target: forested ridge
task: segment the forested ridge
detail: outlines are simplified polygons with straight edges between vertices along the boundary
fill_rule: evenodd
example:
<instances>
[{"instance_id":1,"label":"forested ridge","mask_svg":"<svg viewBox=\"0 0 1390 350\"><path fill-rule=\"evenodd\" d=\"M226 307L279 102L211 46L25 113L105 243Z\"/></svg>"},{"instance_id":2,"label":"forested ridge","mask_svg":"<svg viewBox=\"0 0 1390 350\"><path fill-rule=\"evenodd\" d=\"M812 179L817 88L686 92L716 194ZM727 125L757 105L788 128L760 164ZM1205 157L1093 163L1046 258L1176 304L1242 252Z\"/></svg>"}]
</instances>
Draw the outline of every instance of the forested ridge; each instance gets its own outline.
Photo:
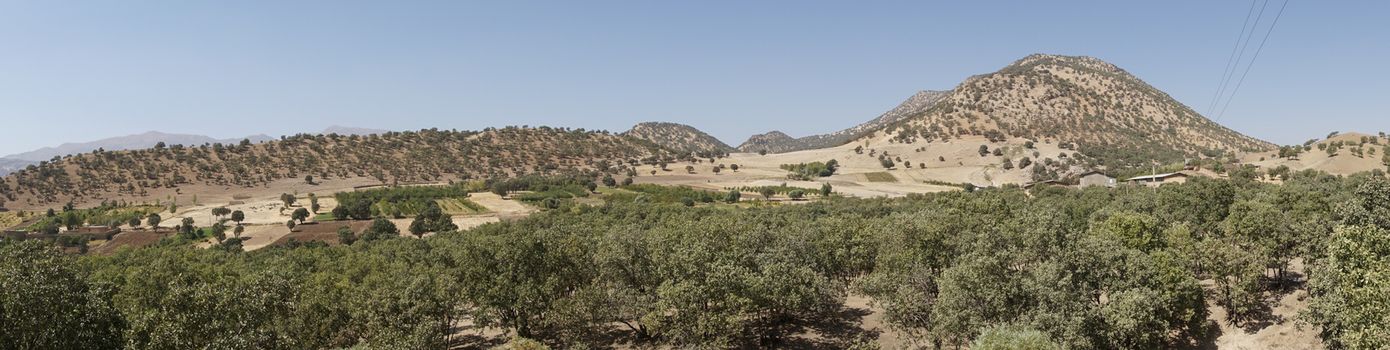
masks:
<instances>
[{"instance_id":1,"label":"forested ridge","mask_svg":"<svg viewBox=\"0 0 1390 350\"><path fill-rule=\"evenodd\" d=\"M649 141L661 147L687 155L694 153L707 158L726 154L735 150L716 138L700 130L688 125L665 122L643 122L634 126L622 135Z\"/></svg>"},{"instance_id":2,"label":"forested ridge","mask_svg":"<svg viewBox=\"0 0 1390 350\"><path fill-rule=\"evenodd\" d=\"M840 310L847 294L866 295L885 311L887 322L925 348L951 348L985 342L1028 342L1032 348L1116 349L1165 348L1204 344L1213 336L1208 304L1226 308L1234 324L1256 323L1269 316L1269 298L1305 280L1285 270L1295 258L1307 263L1312 307L1301 319L1320 330L1331 348L1372 349L1389 347L1386 313L1390 288L1382 277L1390 272L1390 183L1377 173L1342 178L1300 171L1278 186L1246 180L1193 179L1191 183L1150 188L1037 189L1030 193L1014 188L918 195L896 199L833 198L804 205L737 207L645 203L590 206L570 202L527 218L417 239L394 238L395 230L347 245L295 245L245 252L234 249L200 249L180 240L103 256L67 256L38 241L0 243L0 348L199 348L251 349L487 347L497 340L478 337L474 326L490 327L560 348L604 348L618 343L711 348L784 346L789 347L875 348L872 338L866 335L810 339L796 336Z\"/></svg>"},{"instance_id":3,"label":"forested ridge","mask_svg":"<svg viewBox=\"0 0 1390 350\"><path fill-rule=\"evenodd\" d=\"M440 182L448 180L489 178L532 173L553 173L576 170L599 170L617 172L627 167L676 160L676 154L648 142L606 132L544 127L488 128L482 131L426 130L365 135L318 135L302 134L260 144L244 141L238 144L164 145L142 150L94 152L58 158L17 171L0 180L0 197L12 204L48 205L109 199L119 196L142 197L153 191L189 185L202 185L241 188L263 186L280 179L304 179L309 182L345 178L371 178L383 183Z\"/></svg>"}]
</instances>

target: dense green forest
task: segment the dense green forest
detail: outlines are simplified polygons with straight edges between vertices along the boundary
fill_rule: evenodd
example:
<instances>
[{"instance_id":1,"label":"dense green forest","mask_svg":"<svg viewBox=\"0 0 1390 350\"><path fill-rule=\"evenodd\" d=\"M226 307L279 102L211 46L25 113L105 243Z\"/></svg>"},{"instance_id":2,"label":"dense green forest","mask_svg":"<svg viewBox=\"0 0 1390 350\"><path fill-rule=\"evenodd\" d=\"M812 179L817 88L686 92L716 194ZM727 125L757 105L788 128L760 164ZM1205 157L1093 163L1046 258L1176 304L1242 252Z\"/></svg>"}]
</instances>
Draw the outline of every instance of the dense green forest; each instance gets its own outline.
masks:
<instances>
[{"instance_id":1,"label":"dense green forest","mask_svg":"<svg viewBox=\"0 0 1390 350\"><path fill-rule=\"evenodd\" d=\"M1303 320L1318 328L1331 348L1373 349L1390 347L1390 260L1390 182L1375 174L1343 178L1301 171L1279 186L1244 180L1199 180L1157 188L1001 189L919 195L894 199L832 198L800 205L742 207L620 202L597 206L572 203L522 219L416 239L373 239L339 246L303 245L246 252L169 244L99 256L70 256L35 240L0 244L0 348L263 349L367 348L422 349L495 345L466 327L490 326L558 348L602 348L621 343L703 348L808 346L792 336L840 311L848 294L869 296L885 311L888 324L927 348L995 344L1032 344L1039 348L1112 349L1165 348L1202 344L1211 337L1208 304L1226 307L1237 324L1259 322L1270 314L1266 293L1281 293L1306 279L1287 269L1296 258L1307 263L1311 305ZM876 348L871 338L819 339L831 348Z\"/></svg>"}]
</instances>

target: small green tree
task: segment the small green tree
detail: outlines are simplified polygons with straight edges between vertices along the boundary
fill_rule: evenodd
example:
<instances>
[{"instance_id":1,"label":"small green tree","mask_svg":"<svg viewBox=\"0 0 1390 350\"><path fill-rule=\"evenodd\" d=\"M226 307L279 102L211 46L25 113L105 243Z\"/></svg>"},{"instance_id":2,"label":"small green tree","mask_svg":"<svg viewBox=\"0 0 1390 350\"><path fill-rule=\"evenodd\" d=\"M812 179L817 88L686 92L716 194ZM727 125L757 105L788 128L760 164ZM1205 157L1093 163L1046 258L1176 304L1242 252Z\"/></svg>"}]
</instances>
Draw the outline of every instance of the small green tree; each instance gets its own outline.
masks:
<instances>
[{"instance_id":1,"label":"small green tree","mask_svg":"<svg viewBox=\"0 0 1390 350\"><path fill-rule=\"evenodd\" d=\"M195 225L194 227L194 219L190 217L182 218L181 223L178 228L179 232L181 236L187 239L194 239L198 238Z\"/></svg>"},{"instance_id":2,"label":"small green tree","mask_svg":"<svg viewBox=\"0 0 1390 350\"><path fill-rule=\"evenodd\" d=\"M57 235L60 231L60 226L56 222L50 221L44 221L39 224L38 231L44 234L53 235Z\"/></svg>"},{"instance_id":3,"label":"small green tree","mask_svg":"<svg viewBox=\"0 0 1390 350\"><path fill-rule=\"evenodd\" d=\"M410 233L418 238L423 238L423 234L429 232L428 226L428 222L422 217L417 216L410 224L407 229Z\"/></svg>"},{"instance_id":4,"label":"small green tree","mask_svg":"<svg viewBox=\"0 0 1390 350\"><path fill-rule=\"evenodd\" d=\"M788 193L788 197L794 200L800 200L804 197L805 193L803 190L793 190Z\"/></svg>"},{"instance_id":5,"label":"small green tree","mask_svg":"<svg viewBox=\"0 0 1390 350\"><path fill-rule=\"evenodd\" d=\"M69 230L73 230L82 225L84 220L79 216L77 212L73 211L67 211L62 214L61 217L64 228L65 227Z\"/></svg>"},{"instance_id":6,"label":"small green tree","mask_svg":"<svg viewBox=\"0 0 1390 350\"><path fill-rule=\"evenodd\" d=\"M345 245L350 245L354 243L357 239L356 235L350 227L346 226L342 226L337 229L337 235L339 243Z\"/></svg>"},{"instance_id":7,"label":"small green tree","mask_svg":"<svg viewBox=\"0 0 1390 350\"><path fill-rule=\"evenodd\" d=\"M363 231L359 238L364 241L372 241L399 237L399 231L395 224L388 220L387 219L378 217L374 219L370 225Z\"/></svg>"},{"instance_id":8,"label":"small green tree","mask_svg":"<svg viewBox=\"0 0 1390 350\"><path fill-rule=\"evenodd\" d=\"M1060 350L1064 348L1052 339L1046 334L1040 331L1024 327L1007 325L991 327L980 334L970 346L971 350Z\"/></svg>"},{"instance_id":9,"label":"small green tree","mask_svg":"<svg viewBox=\"0 0 1390 350\"><path fill-rule=\"evenodd\" d=\"M219 244L226 240L226 227L220 222L216 222L209 228L211 235L217 240Z\"/></svg>"},{"instance_id":10,"label":"small green tree","mask_svg":"<svg viewBox=\"0 0 1390 350\"><path fill-rule=\"evenodd\" d=\"M291 213L291 219L302 223L310 217L310 213L307 209L303 208L298 208Z\"/></svg>"},{"instance_id":11,"label":"small green tree","mask_svg":"<svg viewBox=\"0 0 1390 350\"><path fill-rule=\"evenodd\" d=\"M1113 237L1123 242L1129 247L1147 252L1163 248L1167 245L1163 240L1163 228L1158 219L1146 214L1131 212L1120 212L1111 215L1106 219L1093 225L1092 232Z\"/></svg>"},{"instance_id":12,"label":"small green tree","mask_svg":"<svg viewBox=\"0 0 1390 350\"><path fill-rule=\"evenodd\" d=\"M158 225L163 220L157 213L153 213L148 215L146 219L147 221L147 225L151 227L157 231L159 227Z\"/></svg>"},{"instance_id":13,"label":"small green tree","mask_svg":"<svg viewBox=\"0 0 1390 350\"><path fill-rule=\"evenodd\" d=\"M491 192L505 199L509 191L506 184L501 182L497 182L491 186Z\"/></svg>"},{"instance_id":14,"label":"small green tree","mask_svg":"<svg viewBox=\"0 0 1390 350\"><path fill-rule=\"evenodd\" d=\"M561 205L561 201L557 198L553 197L545 197L541 202L542 207L548 210L558 209Z\"/></svg>"},{"instance_id":15,"label":"small green tree","mask_svg":"<svg viewBox=\"0 0 1390 350\"><path fill-rule=\"evenodd\" d=\"M737 190L731 190L726 194L725 198L725 202L730 203L736 203L740 200L741 196L741 192Z\"/></svg>"}]
</instances>

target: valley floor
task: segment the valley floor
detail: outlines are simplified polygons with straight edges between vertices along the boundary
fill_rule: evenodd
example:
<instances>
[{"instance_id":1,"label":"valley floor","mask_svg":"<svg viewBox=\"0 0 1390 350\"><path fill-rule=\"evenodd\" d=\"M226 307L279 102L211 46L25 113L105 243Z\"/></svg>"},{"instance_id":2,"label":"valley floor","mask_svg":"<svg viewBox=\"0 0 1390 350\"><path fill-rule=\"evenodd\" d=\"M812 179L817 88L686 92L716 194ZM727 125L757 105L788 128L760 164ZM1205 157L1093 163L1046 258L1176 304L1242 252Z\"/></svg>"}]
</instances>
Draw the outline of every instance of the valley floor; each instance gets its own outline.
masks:
<instances>
[{"instance_id":1,"label":"valley floor","mask_svg":"<svg viewBox=\"0 0 1390 350\"><path fill-rule=\"evenodd\" d=\"M1054 157L1068 152L1051 144L1037 143L1030 149L1026 148L1024 139L995 143L976 135L945 142L891 143L881 139L864 144L848 144L829 148L774 154L734 153L711 164L706 161L696 164L674 163L665 170L649 166L642 167L634 182L668 185L681 185L710 190L723 190L745 186L772 186L781 184L816 190L824 183L830 183L838 194L859 197L900 197L908 194L960 190L958 185L971 184L981 187L1000 186L1006 184L1025 184L1031 181L1031 172L1023 169L1005 169L1000 166L1003 159ZM788 171L781 169L781 165L828 161L834 159L840 166L835 175L811 181L787 180ZM891 158L911 163L913 167L899 166L886 170L876 156L869 153L887 152ZM1010 150L1002 156L979 156L980 145ZM717 173L711 169L718 164L725 164L725 170ZM728 166L737 164L740 168L735 171ZM685 165L691 165L694 171L686 171Z\"/></svg>"}]
</instances>

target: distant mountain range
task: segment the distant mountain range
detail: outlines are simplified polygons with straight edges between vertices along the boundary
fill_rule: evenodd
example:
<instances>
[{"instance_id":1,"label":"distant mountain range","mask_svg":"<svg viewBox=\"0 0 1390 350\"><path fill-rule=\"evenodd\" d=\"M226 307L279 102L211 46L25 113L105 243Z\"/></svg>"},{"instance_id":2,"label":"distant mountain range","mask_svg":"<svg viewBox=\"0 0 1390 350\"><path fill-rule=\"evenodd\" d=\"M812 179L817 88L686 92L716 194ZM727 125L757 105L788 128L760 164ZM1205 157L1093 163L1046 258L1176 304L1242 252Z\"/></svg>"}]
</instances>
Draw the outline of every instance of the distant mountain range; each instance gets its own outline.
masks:
<instances>
[{"instance_id":1,"label":"distant mountain range","mask_svg":"<svg viewBox=\"0 0 1390 350\"><path fill-rule=\"evenodd\" d=\"M14 159L4 158L0 158L0 176L2 176L23 168L27 166L36 163L30 161Z\"/></svg>"},{"instance_id":2,"label":"distant mountain range","mask_svg":"<svg viewBox=\"0 0 1390 350\"><path fill-rule=\"evenodd\" d=\"M364 135L381 134L389 132L389 130L365 128L349 127L334 125L324 129L320 134L357 135Z\"/></svg>"},{"instance_id":3,"label":"distant mountain range","mask_svg":"<svg viewBox=\"0 0 1390 350\"><path fill-rule=\"evenodd\" d=\"M762 134L754 135L738 147L739 152L758 152L765 151L775 153L781 153L802 150L824 148L838 146L880 130L903 119L919 114L932 106L950 91L933 91L925 90L918 92L904 101L894 108L873 119L850 128L830 133L794 138L780 131L773 131Z\"/></svg>"}]
</instances>

